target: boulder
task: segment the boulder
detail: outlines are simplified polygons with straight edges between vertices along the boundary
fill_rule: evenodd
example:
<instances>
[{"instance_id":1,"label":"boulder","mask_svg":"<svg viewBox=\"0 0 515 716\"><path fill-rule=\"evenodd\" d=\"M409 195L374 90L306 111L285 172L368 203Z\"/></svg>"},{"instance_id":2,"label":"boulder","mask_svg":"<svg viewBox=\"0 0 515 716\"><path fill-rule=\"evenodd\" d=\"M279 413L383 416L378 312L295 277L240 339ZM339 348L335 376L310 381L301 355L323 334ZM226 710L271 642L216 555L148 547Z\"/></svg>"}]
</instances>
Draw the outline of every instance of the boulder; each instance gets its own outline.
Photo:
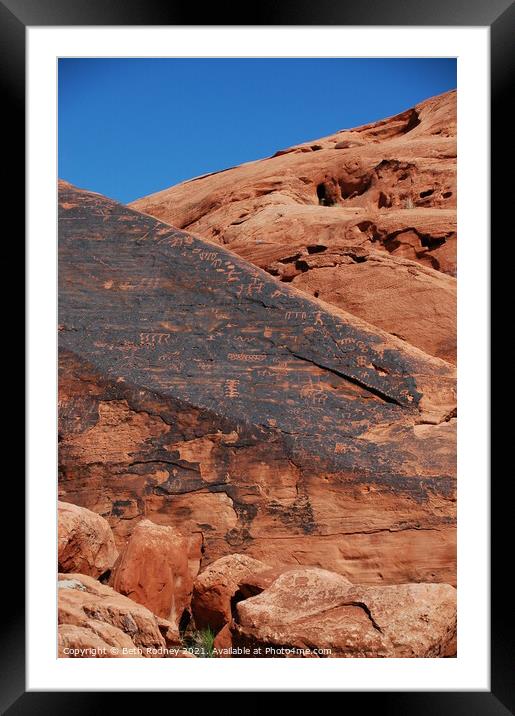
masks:
<instances>
[{"instance_id":1,"label":"boulder","mask_svg":"<svg viewBox=\"0 0 515 716\"><path fill-rule=\"evenodd\" d=\"M429 658L454 656L456 652L456 589L448 584L410 584L383 586L353 585L343 577L320 569L296 569L284 573L259 595L239 603L236 608L236 615L231 628L234 644L251 648L251 656L330 657L374 658L379 657L406 658Z\"/></svg>"},{"instance_id":2,"label":"boulder","mask_svg":"<svg viewBox=\"0 0 515 716\"><path fill-rule=\"evenodd\" d=\"M107 521L102 517L89 509L65 502L58 502L58 568L60 572L77 572L97 578L111 569L118 555L112 531Z\"/></svg>"},{"instance_id":3,"label":"boulder","mask_svg":"<svg viewBox=\"0 0 515 716\"><path fill-rule=\"evenodd\" d=\"M120 555L111 575L110 584L116 591L145 606L155 614L166 619L178 628L183 614L189 610L193 584L193 576L190 571L189 558L189 540L171 527L155 524L149 520L143 520L137 524L132 534ZM200 548L198 557L200 561Z\"/></svg>"},{"instance_id":4,"label":"boulder","mask_svg":"<svg viewBox=\"0 0 515 716\"><path fill-rule=\"evenodd\" d=\"M199 574L194 583L192 601L191 606L196 628L201 629L210 628L218 633L231 620L233 608L237 600L245 597L243 593L239 592L241 583L268 569L268 565L243 554L232 554L215 561Z\"/></svg>"}]
</instances>

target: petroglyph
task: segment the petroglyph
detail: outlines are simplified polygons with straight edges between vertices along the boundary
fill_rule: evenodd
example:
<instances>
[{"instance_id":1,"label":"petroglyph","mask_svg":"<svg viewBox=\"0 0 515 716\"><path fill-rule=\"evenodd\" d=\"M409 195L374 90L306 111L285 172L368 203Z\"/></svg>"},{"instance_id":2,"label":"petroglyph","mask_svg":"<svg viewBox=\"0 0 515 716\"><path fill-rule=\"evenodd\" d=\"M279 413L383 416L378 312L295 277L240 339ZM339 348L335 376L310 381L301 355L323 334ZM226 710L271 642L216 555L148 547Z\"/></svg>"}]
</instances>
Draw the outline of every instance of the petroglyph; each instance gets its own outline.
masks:
<instances>
[{"instance_id":1,"label":"petroglyph","mask_svg":"<svg viewBox=\"0 0 515 716\"><path fill-rule=\"evenodd\" d=\"M287 311L285 314L285 319L288 321L292 320L291 319L304 321L307 317L307 312L303 311Z\"/></svg>"},{"instance_id":2,"label":"petroglyph","mask_svg":"<svg viewBox=\"0 0 515 716\"><path fill-rule=\"evenodd\" d=\"M255 294L260 294L262 291L264 286L264 282L256 277L253 277L251 281L247 287L247 295L251 296Z\"/></svg>"},{"instance_id":3,"label":"petroglyph","mask_svg":"<svg viewBox=\"0 0 515 716\"><path fill-rule=\"evenodd\" d=\"M267 356L264 354L255 354L233 353L229 353L227 357L230 360L248 362L261 362L267 359Z\"/></svg>"},{"instance_id":4,"label":"petroglyph","mask_svg":"<svg viewBox=\"0 0 515 716\"><path fill-rule=\"evenodd\" d=\"M159 345L163 345L168 344L171 337L171 333L151 332L140 332L140 345L154 348Z\"/></svg>"},{"instance_id":5,"label":"petroglyph","mask_svg":"<svg viewBox=\"0 0 515 716\"><path fill-rule=\"evenodd\" d=\"M238 388L240 381L237 379L229 379L225 381L224 392L225 396L231 398L235 398L239 396Z\"/></svg>"},{"instance_id":6,"label":"petroglyph","mask_svg":"<svg viewBox=\"0 0 515 716\"><path fill-rule=\"evenodd\" d=\"M159 239L157 243L160 244L164 244L174 248L179 248L184 246L188 246L192 245L194 240L193 237L186 234L174 234L166 236Z\"/></svg>"},{"instance_id":7,"label":"petroglyph","mask_svg":"<svg viewBox=\"0 0 515 716\"><path fill-rule=\"evenodd\" d=\"M228 283L236 282L240 280L238 273L234 264L229 261L226 261L225 264L227 270L226 279Z\"/></svg>"}]
</instances>

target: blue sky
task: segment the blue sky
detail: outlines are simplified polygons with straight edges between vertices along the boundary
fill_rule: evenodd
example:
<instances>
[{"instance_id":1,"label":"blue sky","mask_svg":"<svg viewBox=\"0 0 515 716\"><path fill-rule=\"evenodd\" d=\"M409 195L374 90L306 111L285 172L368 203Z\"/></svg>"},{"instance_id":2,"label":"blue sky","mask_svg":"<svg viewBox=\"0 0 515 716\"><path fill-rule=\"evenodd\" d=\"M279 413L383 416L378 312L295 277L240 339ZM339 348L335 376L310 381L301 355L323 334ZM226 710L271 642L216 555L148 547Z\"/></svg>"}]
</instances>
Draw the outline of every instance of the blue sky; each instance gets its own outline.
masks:
<instances>
[{"instance_id":1,"label":"blue sky","mask_svg":"<svg viewBox=\"0 0 515 716\"><path fill-rule=\"evenodd\" d=\"M80 187L96 191L125 203L195 176L271 155L279 149L397 113L424 99L456 87L456 60L450 59L259 59L59 59L59 176Z\"/></svg>"}]
</instances>

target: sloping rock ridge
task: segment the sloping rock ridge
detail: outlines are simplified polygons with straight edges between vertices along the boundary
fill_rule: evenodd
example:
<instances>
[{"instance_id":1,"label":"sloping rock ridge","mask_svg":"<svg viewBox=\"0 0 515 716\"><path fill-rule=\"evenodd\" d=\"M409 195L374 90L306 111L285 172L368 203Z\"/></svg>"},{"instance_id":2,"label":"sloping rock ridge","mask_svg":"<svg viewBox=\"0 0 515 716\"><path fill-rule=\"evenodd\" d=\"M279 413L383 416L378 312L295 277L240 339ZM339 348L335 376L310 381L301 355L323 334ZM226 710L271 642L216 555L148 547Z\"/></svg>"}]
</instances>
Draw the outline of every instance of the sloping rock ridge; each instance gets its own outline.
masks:
<instances>
[{"instance_id":1,"label":"sloping rock ridge","mask_svg":"<svg viewBox=\"0 0 515 716\"><path fill-rule=\"evenodd\" d=\"M455 90L427 100L398 115L364 126L340 131L328 137L279 151L272 157L187 181L131 203L133 208L216 243L225 245L247 260L313 296L348 311L435 356L454 363L456 359L456 96Z\"/></svg>"}]
</instances>

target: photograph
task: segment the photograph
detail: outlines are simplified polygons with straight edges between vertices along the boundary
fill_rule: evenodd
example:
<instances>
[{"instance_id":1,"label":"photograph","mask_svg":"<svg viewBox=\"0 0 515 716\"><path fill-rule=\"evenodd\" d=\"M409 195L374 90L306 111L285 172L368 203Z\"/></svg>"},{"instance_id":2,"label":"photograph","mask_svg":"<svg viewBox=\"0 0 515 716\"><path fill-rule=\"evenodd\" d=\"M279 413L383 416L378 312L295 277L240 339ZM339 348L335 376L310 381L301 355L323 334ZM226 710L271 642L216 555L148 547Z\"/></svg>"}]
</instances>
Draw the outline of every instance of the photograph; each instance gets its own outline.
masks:
<instances>
[{"instance_id":1,"label":"photograph","mask_svg":"<svg viewBox=\"0 0 515 716\"><path fill-rule=\"evenodd\" d=\"M56 658L325 659L454 659L461 655L457 639L457 518L462 496L457 490L457 142L457 102L461 91L456 57L58 57L57 64L58 433Z\"/></svg>"}]
</instances>

